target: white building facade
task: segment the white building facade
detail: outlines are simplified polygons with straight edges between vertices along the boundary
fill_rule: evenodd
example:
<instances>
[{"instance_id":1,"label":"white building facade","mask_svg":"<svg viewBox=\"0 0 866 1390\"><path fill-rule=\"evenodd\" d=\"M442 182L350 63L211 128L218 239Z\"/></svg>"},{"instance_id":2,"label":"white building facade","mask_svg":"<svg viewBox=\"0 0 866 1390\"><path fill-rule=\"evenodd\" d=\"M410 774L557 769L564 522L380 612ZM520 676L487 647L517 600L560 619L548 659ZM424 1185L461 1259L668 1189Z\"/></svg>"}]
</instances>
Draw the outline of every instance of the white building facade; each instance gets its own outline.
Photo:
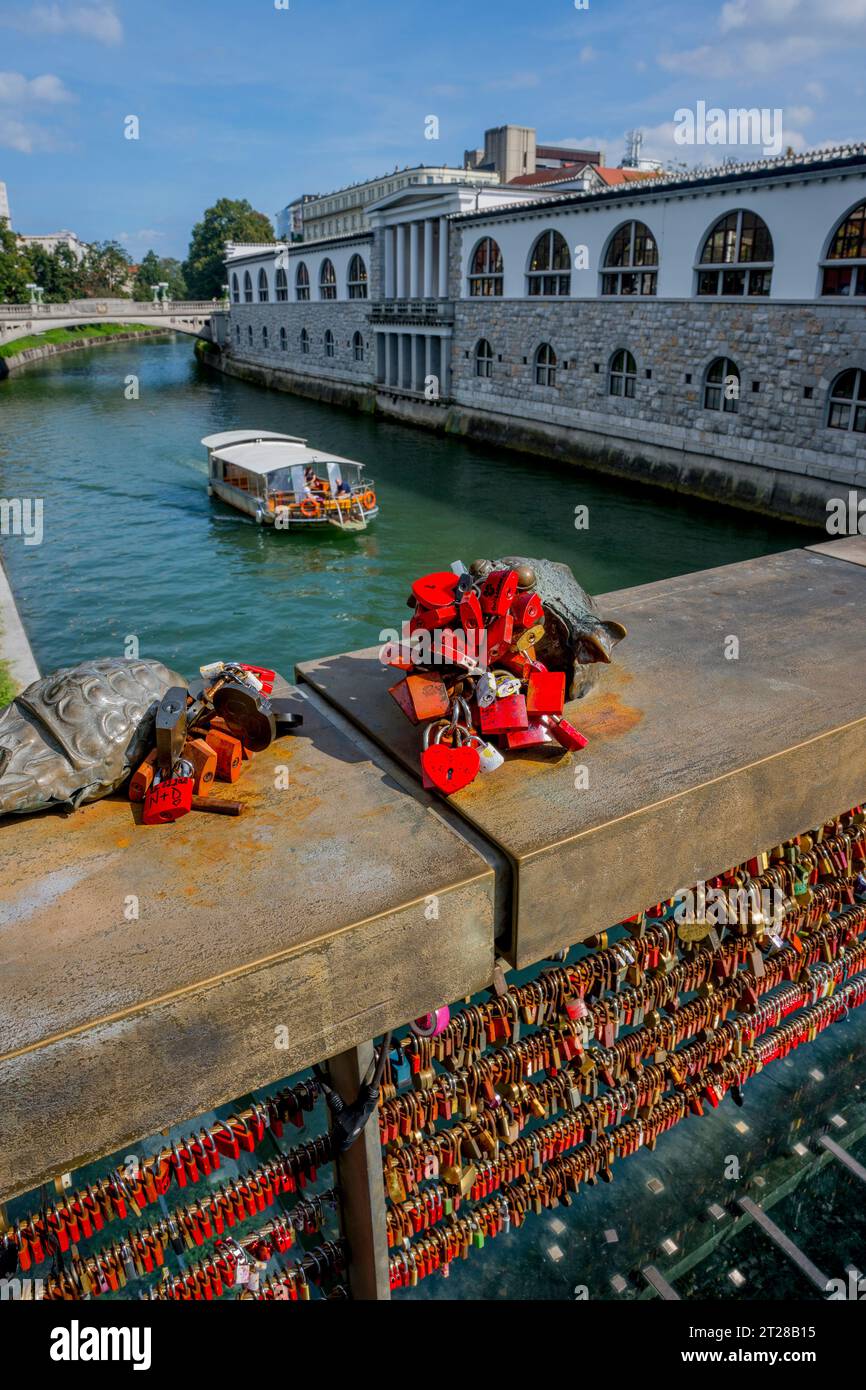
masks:
<instances>
[{"instance_id":1,"label":"white building facade","mask_svg":"<svg viewBox=\"0 0 866 1390\"><path fill-rule=\"evenodd\" d=\"M302 246L247 248L228 261L233 286L225 365L269 368L271 384L365 405L417 421L456 428L526 450L548 453L730 501L811 516L829 487L866 485L866 151L861 145L684 177L633 183L599 192L539 194L538 189L409 188L384 197L369 210L370 232ZM270 297L259 297L262 274Z\"/></svg>"}]
</instances>

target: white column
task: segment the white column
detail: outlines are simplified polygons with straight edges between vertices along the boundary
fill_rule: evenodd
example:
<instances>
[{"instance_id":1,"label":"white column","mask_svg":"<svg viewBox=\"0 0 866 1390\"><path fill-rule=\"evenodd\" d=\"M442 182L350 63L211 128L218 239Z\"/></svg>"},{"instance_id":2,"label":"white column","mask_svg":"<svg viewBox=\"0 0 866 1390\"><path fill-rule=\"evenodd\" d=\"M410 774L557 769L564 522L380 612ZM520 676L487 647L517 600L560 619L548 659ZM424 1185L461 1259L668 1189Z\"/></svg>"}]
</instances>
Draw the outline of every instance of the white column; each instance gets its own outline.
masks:
<instances>
[{"instance_id":1,"label":"white column","mask_svg":"<svg viewBox=\"0 0 866 1390\"><path fill-rule=\"evenodd\" d=\"M448 235L446 219L443 217L438 218L439 236L438 279L438 298L447 298L448 294L447 272L448 258L447 250L448 246Z\"/></svg>"},{"instance_id":2,"label":"white column","mask_svg":"<svg viewBox=\"0 0 866 1390\"><path fill-rule=\"evenodd\" d=\"M433 222L429 219L425 219L423 225L424 232L423 241L423 294L425 298L431 298L433 294Z\"/></svg>"},{"instance_id":3,"label":"white column","mask_svg":"<svg viewBox=\"0 0 866 1390\"><path fill-rule=\"evenodd\" d=\"M423 239L423 221L416 221L411 224L411 255L410 278L410 294L416 298L420 298L423 292L422 269Z\"/></svg>"},{"instance_id":4,"label":"white column","mask_svg":"<svg viewBox=\"0 0 866 1390\"><path fill-rule=\"evenodd\" d=\"M385 285L384 298L393 298L395 293L395 256L394 233L393 228L385 226L384 231Z\"/></svg>"},{"instance_id":5,"label":"white column","mask_svg":"<svg viewBox=\"0 0 866 1390\"><path fill-rule=\"evenodd\" d=\"M440 340L440 392L443 399L450 397L451 376L450 365L451 338L441 335Z\"/></svg>"},{"instance_id":6,"label":"white column","mask_svg":"<svg viewBox=\"0 0 866 1390\"><path fill-rule=\"evenodd\" d=\"M405 224L398 224L395 229L396 243L396 280L395 297L400 298L406 294L405 279Z\"/></svg>"},{"instance_id":7,"label":"white column","mask_svg":"<svg viewBox=\"0 0 866 1390\"><path fill-rule=\"evenodd\" d=\"M423 334L417 334L414 338L414 366L415 370L413 386L416 391L423 392L426 374L427 374L426 365L427 336Z\"/></svg>"}]
</instances>

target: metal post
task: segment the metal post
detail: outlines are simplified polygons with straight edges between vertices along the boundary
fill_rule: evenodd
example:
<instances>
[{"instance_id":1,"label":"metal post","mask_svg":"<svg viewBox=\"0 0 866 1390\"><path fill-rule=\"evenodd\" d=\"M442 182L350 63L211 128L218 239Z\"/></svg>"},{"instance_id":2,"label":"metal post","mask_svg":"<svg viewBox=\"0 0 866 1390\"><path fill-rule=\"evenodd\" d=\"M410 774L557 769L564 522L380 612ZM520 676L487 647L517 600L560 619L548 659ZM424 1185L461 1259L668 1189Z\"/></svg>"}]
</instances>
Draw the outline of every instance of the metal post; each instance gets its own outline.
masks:
<instances>
[{"instance_id":1,"label":"metal post","mask_svg":"<svg viewBox=\"0 0 866 1390\"><path fill-rule=\"evenodd\" d=\"M827 1292L829 1280L800 1249L767 1215L753 1200L747 1197L738 1198L738 1204L742 1211L752 1218L768 1237L805 1276L823 1293Z\"/></svg>"},{"instance_id":2,"label":"metal post","mask_svg":"<svg viewBox=\"0 0 866 1390\"><path fill-rule=\"evenodd\" d=\"M362 1134L345 1154L338 1156L335 1163L341 1199L343 1231L349 1247L348 1279L351 1296L356 1300L390 1301L384 1184L377 1112L375 1110ZM372 1043L366 1043L358 1048L347 1050L328 1061L330 1082L343 1098L350 1102L355 1099L362 1079L371 1068L374 1051Z\"/></svg>"},{"instance_id":3,"label":"metal post","mask_svg":"<svg viewBox=\"0 0 866 1390\"><path fill-rule=\"evenodd\" d=\"M827 1135L822 1135L819 1140L820 1145L847 1168L849 1172L861 1181L866 1182L866 1168L861 1164L835 1141Z\"/></svg>"},{"instance_id":4,"label":"metal post","mask_svg":"<svg viewBox=\"0 0 866 1390\"><path fill-rule=\"evenodd\" d=\"M646 1281L659 1295L664 1301L680 1301L680 1296L654 1265L648 1265L641 1270L641 1274Z\"/></svg>"}]
</instances>

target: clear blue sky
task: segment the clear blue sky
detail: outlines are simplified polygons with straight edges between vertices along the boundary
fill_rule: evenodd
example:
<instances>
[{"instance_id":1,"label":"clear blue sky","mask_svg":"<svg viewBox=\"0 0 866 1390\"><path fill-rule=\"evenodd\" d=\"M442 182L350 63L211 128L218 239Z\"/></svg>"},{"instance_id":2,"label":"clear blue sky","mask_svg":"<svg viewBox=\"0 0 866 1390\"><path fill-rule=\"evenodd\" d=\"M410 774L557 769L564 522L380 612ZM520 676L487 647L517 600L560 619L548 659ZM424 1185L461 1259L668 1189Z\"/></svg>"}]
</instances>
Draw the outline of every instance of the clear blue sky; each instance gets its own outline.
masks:
<instances>
[{"instance_id":1,"label":"clear blue sky","mask_svg":"<svg viewBox=\"0 0 866 1390\"><path fill-rule=\"evenodd\" d=\"M649 155L712 162L727 150L689 151L673 143L673 113L702 99L710 105L783 108L785 141L799 148L866 138L866 0L591 0L583 11L567 0L290 0L286 11L268 0L0 0L0 179L7 183L15 229L32 233L70 227L85 239L120 238L137 259L151 245L161 254L184 255L192 222L219 196L246 197L269 216L300 192L326 192L347 182L413 163L460 163L464 148L480 145L485 127L510 121L534 126L546 140L601 143L611 164L620 163L625 130L642 126ZM123 119L132 114L140 119L140 140L123 139ZM433 113L440 121L439 142L424 140L424 119Z\"/></svg>"}]
</instances>

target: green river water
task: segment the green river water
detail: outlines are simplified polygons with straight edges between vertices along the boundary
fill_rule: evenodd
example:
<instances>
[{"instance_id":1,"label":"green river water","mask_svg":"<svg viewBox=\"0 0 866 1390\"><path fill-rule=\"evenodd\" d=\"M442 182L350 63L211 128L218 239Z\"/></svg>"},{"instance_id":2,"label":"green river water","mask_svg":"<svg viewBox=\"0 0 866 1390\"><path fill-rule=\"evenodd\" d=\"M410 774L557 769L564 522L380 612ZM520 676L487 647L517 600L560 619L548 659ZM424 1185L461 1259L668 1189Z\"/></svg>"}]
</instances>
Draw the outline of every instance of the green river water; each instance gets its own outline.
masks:
<instances>
[{"instance_id":1,"label":"green river water","mask_svg":"<svg viewBox=\"0 0 866 1390\"><path fill-rule=\"evenodd\" d=\"M202 661L233 656L291 672L294 662L373 644L382 630L407 618L406 597L413 577L480 555L522 553L567 561L589 592L600 593L808 543L808 531L627 484L567 466L377 419L225 378L196 363L189 338L114 345L63 355L0 381L0 497L43 498L44 540L38 547L11 535L2 540L3 557L41 670L91 657L123 654L126 637L137 636L141 654L166 660L190 677ZM316 446L365 462L382 510L366 534L272 532L207 496L204 434L247 425L304 435ZM589 529L574 529L577 506L589 507ZM138 377L139 400L125 399L127 378Z\"/></svg>"}]
</instances>

